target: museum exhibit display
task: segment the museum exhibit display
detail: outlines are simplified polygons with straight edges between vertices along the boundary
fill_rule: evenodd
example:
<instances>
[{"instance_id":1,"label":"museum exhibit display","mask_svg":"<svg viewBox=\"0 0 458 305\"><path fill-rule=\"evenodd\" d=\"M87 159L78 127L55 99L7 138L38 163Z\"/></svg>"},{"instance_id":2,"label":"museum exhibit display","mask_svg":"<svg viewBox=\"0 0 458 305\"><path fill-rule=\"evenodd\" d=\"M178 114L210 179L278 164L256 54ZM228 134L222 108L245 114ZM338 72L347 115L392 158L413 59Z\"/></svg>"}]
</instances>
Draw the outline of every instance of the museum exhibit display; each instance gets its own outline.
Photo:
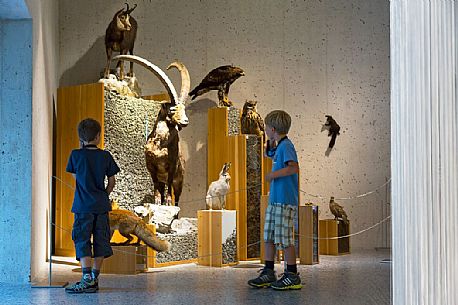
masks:
<instances>
[{"instance_id":1,"label":"museum exhibit display","mask_svg":"<svg viewBox=\"0 0 458 305\"><path fill-rule=\"evenodd\" d=\"M219 267L236 264L238 260L237 255L237 216L236 218L237 211L231 210L201 210L197 212L198 218L198 257L197 261L199 265Z\"/></svg>"},{"instance_id":2,"label":"museum exhibit display","mask_svg":"<svg viewBox=\"0 0 458 305\"><path fill-rule=\"evenodd\" d=\"M155 265L194 260L197 256L197 219L179 219L178 202L182 185L184 168L180 163L180 159L178 131L187 126L188 122L185 111L184 102L189 90L189 75L183 64L174 61L169 67L177 68L182 78L182 87L179 95L165 73L153 64L136 56L126 55L123 59L138 63L154 73L166 87L167 93L140 98L119 93L128 91L124 82L117 82L118 89L106 85L104 81L99 83L59 88L58 93L57 132L57 150L56 163L57 175L62 178L62 183L56 184L56 223L59 227L70 228L73 220L70 211L74 191L67 185L74 186L74 179L64 170L70 150L78 147L78 139L76 129L77 124L82 118L91 117L102 123L101 147L110 150L122 171L116 176L116 186L111 196L118 203L120 208L132 213L142 207L152 210L160 203L164 210L158 211L155 216L145 219L157 227L156 233L159 239L171 244L169 251L157 253L153 260ZM74 251L70 233L56 229L56 254L73 257ZM118 235L111 241L130 243ZM160 216L166 214L171 217L158 220ZM177 184L177 177L182 181ZM113 60L121 59L117 56ZM119 210L112 213L121 213Z\"/></svg>"},{"instance_id":3,"label":"museum exhibit display","mask_svg":"<svg viewBox=\"0 0 458 305\"><path fill-rule=\"evenodd\" d=\"M318 230L318 206L314 205L310 203L311 204L301 205L298 208L298 235L297 233L299 244L299 254L300 264L310 265L319 263L319 253Z\"/></svg>"}]
</instances>

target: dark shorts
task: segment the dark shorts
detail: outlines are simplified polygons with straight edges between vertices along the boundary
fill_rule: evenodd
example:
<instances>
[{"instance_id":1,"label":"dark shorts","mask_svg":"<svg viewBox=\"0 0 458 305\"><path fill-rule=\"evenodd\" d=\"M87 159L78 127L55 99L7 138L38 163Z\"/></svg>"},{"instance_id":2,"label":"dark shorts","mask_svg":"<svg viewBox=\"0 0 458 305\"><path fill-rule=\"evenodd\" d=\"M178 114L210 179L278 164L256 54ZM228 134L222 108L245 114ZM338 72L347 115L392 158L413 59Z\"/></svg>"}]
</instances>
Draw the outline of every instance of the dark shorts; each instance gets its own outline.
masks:
<instances>
[{"instance_id":1,"label":"dark shorts","mask_svg":"<svg viewBox=\"0 0 458 305\"><path fill-rule=\"evenodd\" d=\"M75 244L76 258L78 260L83 257L103 257L107 258L113 254L110 244L110 240L111 236L109 224L109 218L108 213L99 214L89 213L74 213L74 221L72 233L72 238ZM91 241L91 235L92 237L92 244Z\"/></svg>"}]
</instances>

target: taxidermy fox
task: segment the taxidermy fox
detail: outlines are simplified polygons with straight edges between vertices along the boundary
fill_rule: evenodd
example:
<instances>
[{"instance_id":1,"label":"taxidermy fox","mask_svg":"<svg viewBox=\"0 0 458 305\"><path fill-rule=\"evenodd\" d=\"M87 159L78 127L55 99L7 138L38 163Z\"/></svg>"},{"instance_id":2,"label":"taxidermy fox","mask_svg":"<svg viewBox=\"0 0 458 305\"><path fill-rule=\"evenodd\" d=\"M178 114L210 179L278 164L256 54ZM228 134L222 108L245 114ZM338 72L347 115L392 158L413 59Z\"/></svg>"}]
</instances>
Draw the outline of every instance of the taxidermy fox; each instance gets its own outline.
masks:
<instances>
[{"instance_id":1,"label":"taxidermy fox","mask_svg":"<svg viewBox=\"0 0 458 305\"><path fill-rule=\"evenodd\" d=\"M145 222L134 213L130 211L126 210L121 210L115 209L110 212L109 215L110 228L111 232L111 237L113 236L114 230L118 230L121 235L128 240L122 244L128 244L132 241L133 237L131 235L137 236L139 240L143 241L146 245L159 252L166 251L170 250L170 244L168 241L159 239L155 234L145 223Z\"/></svg>"}]
</instances>

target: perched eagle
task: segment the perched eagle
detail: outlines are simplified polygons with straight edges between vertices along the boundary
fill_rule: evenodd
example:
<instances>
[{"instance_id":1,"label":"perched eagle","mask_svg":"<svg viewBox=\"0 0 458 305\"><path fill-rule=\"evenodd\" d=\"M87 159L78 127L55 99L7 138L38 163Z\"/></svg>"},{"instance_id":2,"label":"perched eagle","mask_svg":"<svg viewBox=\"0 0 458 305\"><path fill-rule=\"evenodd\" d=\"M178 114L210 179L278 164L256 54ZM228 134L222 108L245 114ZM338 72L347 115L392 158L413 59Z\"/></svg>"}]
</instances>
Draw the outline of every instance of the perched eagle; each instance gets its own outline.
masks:
<instances>
[{"instance_id":1,"label":"perched eagle","mask_svg":"<svg viewBox=\"0 0 458 305\"><path fill-rule=\"evenodd\" d=\"M229 88L232 83L240 77L245 75L243 70L241 68L229 65L221 66L210 71L197 87L192 90L189 94L193 100L197 97L212 90L218 90L218 94L219 102L220 106L232 106L232 102L228 99Z\"/></svg>"},{"instance_id":2,"label":"perched eagle","mask_svg":"<svg viewBox=\"0 0 458 305\"><path fill-rule=\"evenodd\" d=\"M241 130L242 134L255 134L259 136L263 137L265 130L264 122L261 116L257 112L256 106L258 101L246 101L243 107L241 118Z\"/></svg>"},{"instance_id":3,"label":"perched eagle","mask_svg":"<svg viewBox=\"0 0 458 305\"><path fill-rule=\"evenodd\" d=\"M344 208L334 201L334 197L331 197L330 199L329 206L331 213L335 216L335 220L337 220L340 218L342 219L345 224L347 224L349 223L346 212L342 209Z\"/></svg>"}]
</instances>

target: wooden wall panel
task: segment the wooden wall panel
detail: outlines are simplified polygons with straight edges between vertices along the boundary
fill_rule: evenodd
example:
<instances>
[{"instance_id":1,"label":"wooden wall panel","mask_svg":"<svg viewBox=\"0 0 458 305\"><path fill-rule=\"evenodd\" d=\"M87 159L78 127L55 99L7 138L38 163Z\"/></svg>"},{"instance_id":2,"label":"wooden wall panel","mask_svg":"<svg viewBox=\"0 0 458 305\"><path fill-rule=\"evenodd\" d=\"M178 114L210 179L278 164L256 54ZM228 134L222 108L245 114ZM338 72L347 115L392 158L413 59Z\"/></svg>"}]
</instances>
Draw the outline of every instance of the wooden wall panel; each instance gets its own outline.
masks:
<instances>
[{"instance_id":1,"label":"wooden wall panel","mask_svg":"<svg viewBox=\"0 0 458 305\"><path fill-rule=\"evenodd\" d=\"M103 127L104 97L104 90L102 83L91 84L59 88L57 102L57 116L56 163L56 175L59 180L56 181L55 222L56 226L55 235L55 255L70 256L75 255L73 242L71 236L71 230L73 222L73 215L71 212L71 208L73 200L75 181L71 174L67 173L65 170L71 151L79 147L79 141L77 133L77 124L83 119L89 117L93 118L99 121ZM100 147L103 148L103 128Z\"/></svg>"}]
</instances>

